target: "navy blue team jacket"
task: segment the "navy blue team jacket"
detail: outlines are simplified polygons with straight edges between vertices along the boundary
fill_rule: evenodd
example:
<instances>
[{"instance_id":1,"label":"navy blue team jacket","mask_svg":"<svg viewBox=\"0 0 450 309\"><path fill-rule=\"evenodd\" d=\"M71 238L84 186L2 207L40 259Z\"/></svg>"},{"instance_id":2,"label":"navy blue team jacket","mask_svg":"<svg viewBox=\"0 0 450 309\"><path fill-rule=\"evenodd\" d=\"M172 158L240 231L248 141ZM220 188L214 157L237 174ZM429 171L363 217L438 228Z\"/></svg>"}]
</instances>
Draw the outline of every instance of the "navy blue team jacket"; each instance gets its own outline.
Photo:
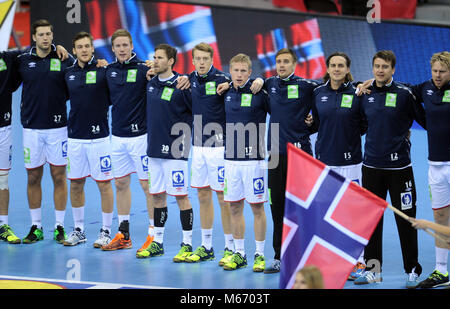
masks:
<instances>
[{"instance_id":1,"label":"navy blue team jacket","mask_svg":"<svg viewBox=\"0 0 450 309\"><path fill-rule=\"evenodd\" d=\"M144 65L146 64L133 53L132 57L128 61L121 63L118 61L111 63L107 68L106 76L112 104L112 134L121 137L131 137L143 135L147 132L146 113L146 88L147 84L146 73L149 68Z\"/></svg>"},{"instance_id":2,"label":"navy blue team jacket","mask_svg":"<svg viewBox=\"0 0 450 309\"><path fill-rule=\"evenodd\" d=\"M428 143L429 160L440 162L450 161L450 83L438 89L431 80L412 87L417 97L419 102L423 102L425 107Z\"/></svg>"},{"instance_id":3,"label":"navy blue team jacket","mask_svg":"<svg viewBox=\"0 0 450 309\"><path fill-rule=\"evenodd\" d=\"M23 53L16 58L15 64L23 82L21 109L21 122L24 128L39 129L44 129L57 128L67 126L67 113L66 102L68 98L68 94L65 86L64 75L64 70L73 64L74 60L72 56L64 61L60 61L56 53L56 47L52 44L52 50L46 57L42 58L36 55L35 51L36 47L32 47L29 52Z\"/></svg>"},{"instance_id":4,"label":"navy blue team jacket","mask_svg":"<svg viewBox=\"0 0 450 309\"><path fill-rule=\"evenodd\" d=\"M226 117L226 123L227 137L225 145L225 160L265 160L265 126L267 113L270 113L269 98L265 89L256 94L252 94L250 87L254 80L250 79L245 85L235 89L232 83L229 90L224 94ZM254 135L250 135L250 128L257 129L252 132Z\"/></svg>"},{"instance_id":5,"label":"navy blue team jacket","mask_svg":"<svg viewBox=\"0 0 450 309\"><path fill-rule=\"evenodd\" d=\"M293 143L297 147L312 155L309 129L304 121L311 109L313 98L313 91L317 84L312 81L304 79L294 75L282 80L279 76L271 77L265 80L264 87L268 94L270 99L270 109L271 113L270 118L268 148L273 155L277 152L282 155L287 153L287 142ZM279 124L279 139L271 140L272 124Z\"/></svg>"},{"instance_id":6,"label":"navy blue team jacket","mask_svg":"<svg viewBox=\"0 0 450 309\"><path fill-rule=\"evenodd\" d=\"M106 78L106 67L97 68L97 61L93 59L82 68L79 65L77 60L73 66L66 69L64 76L68 91L70 100L70 110L68 124L68 137L78 139L97 139L109 136L109 130L108 115L110 103L109 93Z\"/></svg>"},{"instance_id":7,"label":"navy blue team jacket","mask_svg":"<svg viewBox=\"0 0 450 309\"><path fill-rule=\"evenodd\" d=\"M7 52L1 52L0 55L0 127L3 127L11 125L12 113L11 107L12 101L12 93L17 90L20 85L20 79L16 70L14 67L14 60L22 51L9 51Z\"/></svg>"},{"instance_id":8,"label":"navy blue team jacket","mask_svg":"<svg viewBox=\"0 0 450 309\"><path fill-rule=\"evenodd\" d=\"M225 108L223 98L216 93L216 89L219 84L229 81L228 77L222 72L213 67L212 66L208 73L200 77L195 70L189 76L192 94L192 111L194 119L194 135L192 141L193 145L198 146L206 146L219 147L224 145L225 133ZM207 125L213 123L218 125L217 130L209 132ZM201 122L196 123L196 119L201 115ZM216 128L216 126L211 126Z\"/></svg>"},{"instance_id":9,"label":"navy blue team jacket","mask_svg":"<svg viewBox=\"0 0 450 309\"><path fill-rule=\"evenodd\" d=\"M411 144L408 138L410 128L415 120L423 127L425 127L425 116L423 107L412 93L411 89L399 83L393 82L380 88L375 85L375 81L371 87L371 93L362 96L361 105L368 124L365 143L363 164L370 167L381 168L399 168L407 166L411 163L410 149Z\"/></svg>"},{"instance_id":10,"label":"navy blue team jacket","mask_svg":"<svg viewBox=\"0 0 450 309\"><path fill-rule=\"evenodd\" d=\"M147 155L153 158L188 160L190 146L191 142L190 138L192 127L192 101L190 89L184 90L176 89L178 73L174 72L174 76L167 81L160 81L157 75L149 81L147 85L147 132L148 142ZM179 130L172 135L171 132L176 123L184 125L185 131ZM173 142L176 149L172 149Z\"/></svg>"},{"instance_id":11,"label":"navy blue team jacket","mask_svg":"<svg viewBox=\"0 0 450 309\"><path fill-rule=\"evenodd\" d=\"M314 126L318 128L317 140L315 146L315 154L317 159L330 166L341 166L358 164L362 162L361 136L364 132L365 124L365 120L362 113L360 99L355 93L355 88L350 82L342 84L336 91L332 89L329 81L314 90L314 102L312 108L312 113L314 121Z\"/></svg>"}]
</instances>

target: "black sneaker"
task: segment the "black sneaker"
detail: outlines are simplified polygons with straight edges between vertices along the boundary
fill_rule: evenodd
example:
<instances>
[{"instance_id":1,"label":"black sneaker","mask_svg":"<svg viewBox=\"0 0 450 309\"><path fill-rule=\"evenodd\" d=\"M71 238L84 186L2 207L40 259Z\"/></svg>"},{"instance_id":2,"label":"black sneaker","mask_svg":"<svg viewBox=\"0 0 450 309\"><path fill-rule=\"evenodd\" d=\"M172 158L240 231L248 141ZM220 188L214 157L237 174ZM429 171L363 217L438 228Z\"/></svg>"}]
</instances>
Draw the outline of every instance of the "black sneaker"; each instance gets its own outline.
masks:
<instances>
[{"instance_id":1,"label":"black sneaker","mask_svg":"<svg viewBox=\"0 0 450 309\"><path fill-rule=\"evenodd\" d=\"M37 228L37 225L33 225L30 230L29 234L24 238L23 238L22 242L25 244L29 244L34 243L38 241L40 241L44 239L43 233L43 229L41 228L42 229Z\"/></svg>"},{"instance_id":2,"label":"black sneaker","mask_svg":"<svg viewBox=\"0 0 450 309\"><path fill-rule=\"evenodd\" d=\"M417 288L432 288L442 286L449 285L449 278L448 271L445 275L438 271L439 270L434 270L432 274L426 279L420 282L416 287Z\"/></svg>"},{"instance_id":3,"label":"black sneaker","mask_svg":"<svg viewBox=\"0 0 450 309\"><path fill-rule=\"evenodd\" d=\"M67 236L64 229L61 225L58 225L54 231L54 239L57 243L62 244L67 238Z\"/></svg>"}]
</instances>

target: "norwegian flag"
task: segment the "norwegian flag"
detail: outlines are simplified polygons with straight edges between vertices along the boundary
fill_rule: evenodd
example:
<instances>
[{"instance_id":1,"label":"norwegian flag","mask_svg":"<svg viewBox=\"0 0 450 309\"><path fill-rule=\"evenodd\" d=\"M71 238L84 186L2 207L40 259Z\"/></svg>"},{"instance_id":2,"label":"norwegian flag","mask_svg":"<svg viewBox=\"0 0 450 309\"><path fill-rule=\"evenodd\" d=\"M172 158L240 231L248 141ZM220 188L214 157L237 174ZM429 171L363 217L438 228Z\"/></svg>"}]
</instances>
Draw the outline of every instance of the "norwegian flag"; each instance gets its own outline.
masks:
<instances>
[{"instance_id":1,"label":"norwegian flag","mask_svg":"<svg viewBox=\"0 0 450 309\"><path fill-rule=\"evenodd\" d=\"M296 67L295 74L304 78L313 79L322 78L326 71L326 67L318 23L316 19L313 19L291 25L287 30L279 28L273 30L267 33L262 34L260 33L255 35L257 55L264 69L266 78L276 74L276 67L275 56L278 50L289 47L294 51L297 56L298 60ZM290 36L286 37L286 32Z\"/></svg>"},{"instance_id":2,"label":"norwegian flag","mask_svg":"<svg viewBox=\"0 0 450 309\"><path fill-rule=\"evenodd\" d=\"M190 5L169 3L153 3L148 1L130 0L119 0L115 1L105 0L91 0L86 2L86 9L90 25L90 31L94 38L94 45L98 57L103 58L110 62L114 61L115 57L111 49L110 39L115 30L122 28L126 29L132 34L134 51L140 59L153 59L154 49L159 43L167 43L177 48L177 61L173 69L180 73L188 73L194 70L191 54L193 47L200 42L205 42L211 45L214 51L214 66L219 69L222 67L210 8L205 6Z\"/></svg>"},{"instance_id":3,"label":"norwegian flag","mask_svg":"<svg viewBox=\"0 0 450 309\"><path fill-rule=\"evenodd\" d=\"M387 205L386 201L381 199L360 186L336 173L321 162L288 143L288 163L285 211L281 255L281 265L280 288L292 288L297 271L308 265L313 265L319 268L323 276L325 288L334 289L342 288L362 251L370 238Z\"/></svg>"},{"instance_id":4,"label":"norwegian flag","mask_svg":"<svg viewBox=\"0 0 450 309\"><path fill-rule=\"evenodd\" d=\"M287 31L289 38L286 37L286 30L278 28L266 33L259 33L255 35L257 56L264 69L266 78L276 74L276 69L275 56L278 50L289 47L294 51L298 58L297 65L295 69L295 75L305 78L317 79L322 77L326 71L325 59L322 47L322 40L320 37L319 25L316 18L291 25Z\"/></svg>"}]
</instances>

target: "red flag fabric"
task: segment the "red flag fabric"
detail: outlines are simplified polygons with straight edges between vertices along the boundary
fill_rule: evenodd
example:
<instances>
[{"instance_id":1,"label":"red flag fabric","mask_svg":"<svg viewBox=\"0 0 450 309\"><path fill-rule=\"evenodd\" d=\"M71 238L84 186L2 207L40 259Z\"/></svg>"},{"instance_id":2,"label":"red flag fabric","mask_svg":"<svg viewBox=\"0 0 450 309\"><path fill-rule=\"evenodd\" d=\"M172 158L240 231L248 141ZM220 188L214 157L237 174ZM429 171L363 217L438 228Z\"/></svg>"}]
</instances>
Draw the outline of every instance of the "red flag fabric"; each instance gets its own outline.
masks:
<instances>
[{"instance_id":1,"label":"red flag fabric","mask_svg":"<svg viewBox=\"0 0 450 309\"><path fill-rule=\"evenodd\" d=\"M381 19L394 19L398 18L409 19L413 19L415 16L416 8L417 4L417 0L380 0Z\"/></svg>"},{"instance_id":2,"label":"red flag fabric","mask_svg":"<svg viewBox=\"0 0 450 309\"><path fill-rule=\"evenodd\" d=\"M363 188L338 174L322 163L291 144L288 144L288 164L285 211L281 257L281 263L280 288L292 288L297 271L308 265L313 265L319 268L324 280L325 288L334 289L339 289L343 287L352 269L384 212L387 206L387 202Z\"/></svg>"}]
</instances>

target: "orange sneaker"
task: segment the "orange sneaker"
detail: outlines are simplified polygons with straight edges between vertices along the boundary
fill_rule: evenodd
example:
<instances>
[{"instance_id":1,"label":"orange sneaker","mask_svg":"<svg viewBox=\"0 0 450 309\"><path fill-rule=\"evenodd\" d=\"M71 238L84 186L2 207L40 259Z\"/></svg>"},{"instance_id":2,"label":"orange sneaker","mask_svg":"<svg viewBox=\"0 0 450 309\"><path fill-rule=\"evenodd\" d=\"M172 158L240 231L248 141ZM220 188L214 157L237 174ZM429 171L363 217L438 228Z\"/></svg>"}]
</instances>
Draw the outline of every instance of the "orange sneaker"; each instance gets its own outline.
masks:
<instances>
[{"instance_id":1,"label":"orange sneaker","mask_svg":"<svg viewBox=\"0 0 450 309\"><path fill-rule=\"evenodd\" d=\"M110 243L101 247L102 250L107 251L112 251L122 249L128 249L132 248L132 244L131 239L127 240L126 241L123 234L119 232L115 236L110 242Z\"/></svg>"},{"instance_id":2,"label":"orange sneaker","mask_svg":"<svg viewBox=\"0 0 450 309\"><path fill-rule=\"evenodd\" d=\"M137 250L137 254L138 253L148 248L153 241L154 240L154 236L147 235L146 241L145 242L140 249Z\"/></svg>"}]
</instances>

